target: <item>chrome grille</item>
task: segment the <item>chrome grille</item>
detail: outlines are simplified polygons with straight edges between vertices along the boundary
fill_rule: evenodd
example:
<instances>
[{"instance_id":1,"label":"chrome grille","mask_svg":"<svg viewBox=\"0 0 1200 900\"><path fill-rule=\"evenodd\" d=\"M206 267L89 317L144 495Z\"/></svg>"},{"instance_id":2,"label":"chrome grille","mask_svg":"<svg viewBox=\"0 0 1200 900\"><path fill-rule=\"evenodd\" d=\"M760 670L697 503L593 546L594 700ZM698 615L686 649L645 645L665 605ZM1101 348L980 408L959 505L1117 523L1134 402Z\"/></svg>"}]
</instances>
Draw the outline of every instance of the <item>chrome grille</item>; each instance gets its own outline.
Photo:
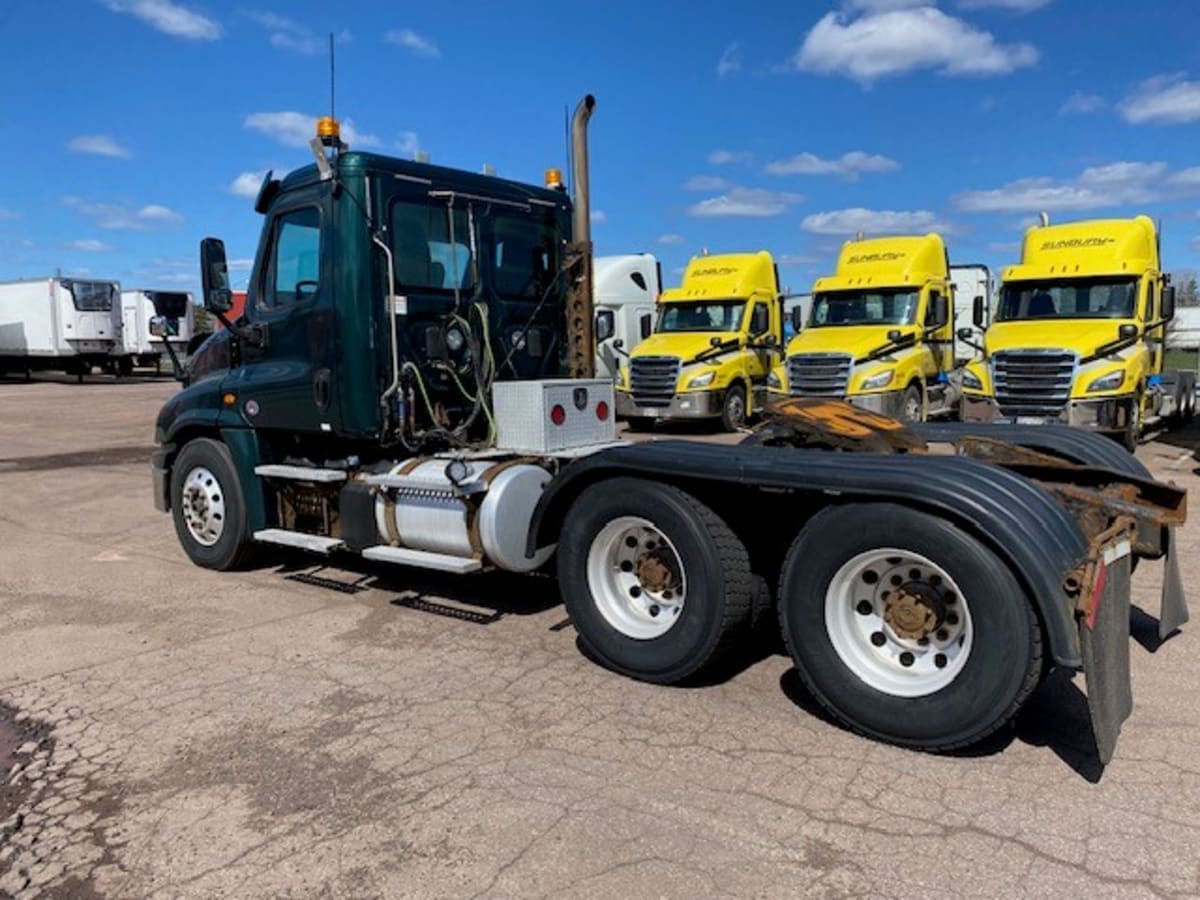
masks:
<instances>
[{"instance_id":1,"label":"chrome grille","mask_svg":"<svg viewBox=\"0 0 1200 900\"><path fill-rule=\"evenodd\" d=\"M1002 416L1056 417L1063 411L1069 399L1077 362L1076 354L1066 349L1000 351L993 355L992 361L996 400Z\"/></svg>"},{"instance_id":2,"label":"chrome grille","mask_svg":"<svg viewBox=\"0 0 1200 900\"><path fill-rule=\"evenodd\" d=\"M673 357L636 357L631 361L630 372L630 388L635 404L641 406L668 406L675 394L680 368L680 359Z\"/></svg>"},{"instance_id":3,"label":"chrome grille","mask_svg":"<svg viewBox=\"0 0 1200 900\"><path fill-rule=\"evenodd\" d=\"M788 384L790 395L795 396L834 396L841 397L846 395L853 361L851 355L836 353L799 353L789 357L787 363Z\"/></svg>"}]
</instances>

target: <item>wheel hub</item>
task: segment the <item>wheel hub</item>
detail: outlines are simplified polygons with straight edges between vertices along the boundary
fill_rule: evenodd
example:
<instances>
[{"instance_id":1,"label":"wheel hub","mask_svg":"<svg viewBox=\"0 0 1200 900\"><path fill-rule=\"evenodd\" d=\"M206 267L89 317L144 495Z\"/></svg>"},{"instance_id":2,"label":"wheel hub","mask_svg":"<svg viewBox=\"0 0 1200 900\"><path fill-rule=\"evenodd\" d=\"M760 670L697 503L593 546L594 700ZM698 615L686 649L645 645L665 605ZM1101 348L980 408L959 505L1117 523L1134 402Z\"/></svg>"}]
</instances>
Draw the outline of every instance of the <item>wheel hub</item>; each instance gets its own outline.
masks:
<instances>
[{"instance_id":1,"label":"wheel hub","mask_svg":"<svg viewBox=\"0 0 1200 900\"><path fill-rule=\"evenodd\" d=\"M898 638L912 640L926 638L937 630L944 615L944 605L939 596L926 585L918 582L908 582L889 594L884 604L883 617Z\"/></svg>"},{"instance_id":2,"label":"wheel hub","mask_svg":"<svg viewBox=\"0 0 1200 900\"><path fill-rule=\"evenodd\" d=\"M658 593L671 588L675 580L674 574L659 553L651 551L640 555L635 565L635 571L640 584L643 589L654 593Z\"/></svg>"},{"instance_id":3,"label":"wheel hub","mask_svg":"<svg viewBox=\"0 0 1200 900\"><path fill-rule=\"evenodd\" d=\"M587 558L587 574L589 586L598 611L618 631L628 637L641 640L657 638L671 629L678 620L686 602L687 584L678 552L664 533L648 520L632 516L622 516L607 524L593 539Z\"/></svg>"}]
</instances>

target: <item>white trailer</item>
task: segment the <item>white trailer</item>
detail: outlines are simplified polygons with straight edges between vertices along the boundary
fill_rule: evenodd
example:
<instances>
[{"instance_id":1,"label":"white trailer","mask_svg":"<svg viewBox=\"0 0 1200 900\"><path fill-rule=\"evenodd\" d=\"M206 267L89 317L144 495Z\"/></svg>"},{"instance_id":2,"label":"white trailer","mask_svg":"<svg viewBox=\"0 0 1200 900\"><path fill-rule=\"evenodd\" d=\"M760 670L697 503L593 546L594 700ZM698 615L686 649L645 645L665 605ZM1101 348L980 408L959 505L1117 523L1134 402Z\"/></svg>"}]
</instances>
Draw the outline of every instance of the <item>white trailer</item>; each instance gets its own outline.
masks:
<instances>
[{"instance_id":1,"label":"white trailer","mask_svg":"<svg viewBox=\"0 0 1200 900\"><path fill-rule=\"evenodd\" d=\"M958 335L959 329L970 328L976 333L975 342L982 343L983 328L976 325L974 318L974 309L978 298L982 298L981 302L984 318L983 327L990 321L992 309L992 280L989 268L982 264L968 264L950 267L953 296L952 310L955 339L955 361L957 365L978 358L980 354Z\"/></svg>"},{"instance_id":2,"label":"white trailer","mask_svg":"<svg viewBox=\"0 0 1200 900\"><path fill-rule=\"evenodd\" d=\"M110 366L114 349L123 346L119 283L110 281L52 277L41 279L0 283L0 372L31 372L35 370L56 370L74 374L81 380L95 365Z\"/></svg>"},{"instance_id":3,"label":"white trailer","mask_svg":"<svg viewBox=\"0 0 1200 900\"><path fill-rule=\"evenodd\" d=\"M594 262L593 277L596 317L597 350L595 360L597 378L614 378L619 371L620 361L639 343L652 333L656 301L661 291L661 265L652 254L642 253L597 257Z\"/></svg>"},{"instance_id":4,"label":"white trailer","mask_svg":"<svg viewBox=\"0 0 1200 900\"><path fill-rule=\"evenodd\" d=\"M165 339L177 353L183 353L192 337L194 328L194 307L191 294L187 292L140 289L122 290L121 301L124 340L120 351L119 372L127 375L134 366L152 366L160 370ZM151 323L156 317L163 318L164 337L157 337L151 331Z\"/></svg>"}]
</instances>

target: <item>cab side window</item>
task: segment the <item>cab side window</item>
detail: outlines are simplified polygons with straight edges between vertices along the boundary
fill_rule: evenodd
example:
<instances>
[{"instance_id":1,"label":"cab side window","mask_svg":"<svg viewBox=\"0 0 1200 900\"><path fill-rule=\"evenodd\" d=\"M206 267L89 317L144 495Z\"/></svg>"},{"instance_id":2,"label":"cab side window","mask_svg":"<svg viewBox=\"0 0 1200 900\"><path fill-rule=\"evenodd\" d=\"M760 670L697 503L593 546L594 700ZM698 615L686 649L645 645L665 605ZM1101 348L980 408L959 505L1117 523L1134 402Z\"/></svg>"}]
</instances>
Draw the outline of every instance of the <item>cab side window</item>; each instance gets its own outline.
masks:
<instances>
[{"instance_id":1,"label":"cab side window","mask_svg":"<svg viewBox=\"0 0 1200 900\"><path fill-rule=\"evenodd\" d=\"M750 330L751 335L755 336L760 335L768 331L770 327L770 317L769 310L766 304L762 303L758 303L754 305L751 317Z\"/></svg>"},{"instance_id":2,"label":"cab side window","mask_svg":"<svg viewBox=\"0 0 1200 900\"><path fill-rule=\"evenodd\" d=\"M1160 318L1158 285L1152 281L1148 286L1147 293L1146 316L1146 323L1156 322Z\"/></svg>"},{"instance_id":3,"label":"cab side window","mask_svg":"<svg viewBox=\"0 0 1200 900\"><path fill-rule=\"evenodd\" d=\"M938 300L940 299L941 295L939 291L934 290L930 292L929 299L927 305L925 320L925 327L931 327L936 324Z\"/></svg>"},{"instance_id":4,"label":"cab side window","mask_svg":"<svg viewBox=\"0 0 1200 900\"><path fill-rule=\"evenodd\" d=\"M262 293L263 305L269 308L283 307L309 299L318 293L320 277L320 213L316 207L305 207L283 213L275 220L274 241Z\"/></svg>"}]
</instances>

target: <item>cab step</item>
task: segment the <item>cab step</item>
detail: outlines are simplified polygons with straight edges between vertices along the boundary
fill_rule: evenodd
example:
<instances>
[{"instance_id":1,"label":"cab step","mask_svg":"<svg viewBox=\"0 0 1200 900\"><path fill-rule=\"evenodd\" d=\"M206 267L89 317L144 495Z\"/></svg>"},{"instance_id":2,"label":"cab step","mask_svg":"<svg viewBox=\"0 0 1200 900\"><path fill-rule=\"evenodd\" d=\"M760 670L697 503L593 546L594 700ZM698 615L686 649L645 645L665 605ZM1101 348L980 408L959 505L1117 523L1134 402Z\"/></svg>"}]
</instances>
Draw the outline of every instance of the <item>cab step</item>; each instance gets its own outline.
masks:
<instances>
[{"instance_id":1,"label":"cab step","mask_svg":"<svg viewBox=\"0 0 1200 900\"><path fill-rule=\"evenodd\" d=\"M443 554L406 548L385 546L377 546L363 550L362 555L365 559L404 565L459 574L468 574L482 569L482 562L473 558L464 558Z\"/></svg>"},{"instance_id":2,"label":"cab step","mask_svg":"<svg viewBox=\"0 0 1200 900\"><path fill-rule=\"evenodd\" d=\"M253 533L254 540L264 543L286 546L327 555L333 551L344 548L345 544L339 539L281 529L264 529Z\"/></svg>"},{"instance_id":3,"label":"cab step","mask_svg":"<svg viewBox=\"0 0 1200 900\"><path fill-rule=\"evenodd\" d=\"M255 474L263 477L321 483L338 483L346 480L347 474L345 470L282 464L263 464L255 467Z\"/></svg>"}]
</instances>

